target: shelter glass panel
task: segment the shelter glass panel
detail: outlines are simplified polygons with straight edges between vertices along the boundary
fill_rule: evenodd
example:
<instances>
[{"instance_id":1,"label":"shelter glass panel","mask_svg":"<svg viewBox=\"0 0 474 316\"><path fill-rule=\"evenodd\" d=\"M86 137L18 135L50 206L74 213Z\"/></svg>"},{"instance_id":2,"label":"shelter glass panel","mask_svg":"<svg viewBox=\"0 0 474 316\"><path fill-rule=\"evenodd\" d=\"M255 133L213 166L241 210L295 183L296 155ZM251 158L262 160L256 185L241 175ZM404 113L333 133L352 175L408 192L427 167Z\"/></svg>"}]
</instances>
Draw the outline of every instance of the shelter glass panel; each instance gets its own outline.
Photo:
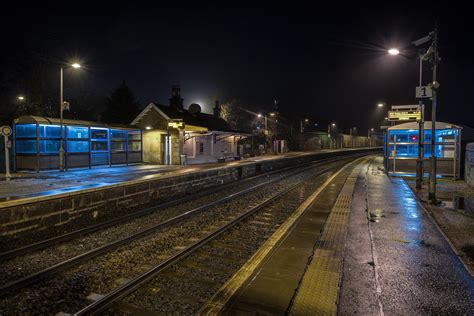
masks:
<instances>
[{"instance_id":1,"label":"shelter glass panel","mask_svg":"<svg viewBox=\"0 0 474 316\"><path fill-rule=\"evenodd\" d=\"M128 131L128 139L133 140L140 140L142 139L141 135L141 131L137 130L138 131Z\"/></svg>"},{"instance_id":2,"label":"shelter glass panel","mask_svg":"<svg viewBox=\"0 0 474 316\"><path fill-rule=\"evenodd\" d=\"M128 134L126 130L120 130L110 129L111 139L123 140L127 139L127 136Z\"/></svg>"},{"instance_id":3,"label":"shelter glass panel","mask_svg":"<svg viewBox=\"0 0 474 316\"><path fill-rule=\"evenodd\" d=\"M89 152L89 142L87 141L68 141L67 144L67 151L69 152L80 153L78 152L85 153Z\"/></svg>"},{"instance_id":4,"label":"shelter glass panel","mask_svg":"<svg viewBox=\"0 0 474 316\"><path fill-rule=\"evenodd\" d=\"M117 152L126 151L126 142L122 142L120 141L118 142L116 141L112 142L111 143L111 151L113 152Z\"/></svg>"},{"instance_id":5,"label":"shelter glass panel","mask_svg":"<svg viewBox=\"0 0 474 316\"><path fill-rule=\"evenodd\" d=\"M108 129L96 128L91 128L91 139L108 139Z\"/></svg>"},{"instance_id":6,"label":"shelter glass panel","mask_svg":"<svg viewBox=\"0 0 474 316\"><path fill-rule=\"evenodd\" d=\"M39 127L40 137L43 138L60 138L60 126L58 125L52 125L40 124Z\"/></svg>"},{"instance_id":7,"label":"shelter glass panel","mask_svg":"<svg viewBox=\"0 0 474 316\"><path fill-rule=\"evenodd\" d=\"M89 129L86 127L72 126L68 126L67 129L67 138L84 139L82 138L88 139L89 137Z\"/></svg>"},{"instance_id":8,"label":"shelter glass panel","mask_svg":"<svg viewBox=\"0 0 474 316\"><path fill-rule=\"evenodd\" d=\"M39 141L40 147L40 153L53 154L58 154L59 152L59 140L41 140Z\"/></svg>"},{"instance_id":9,"label":"shelter glass panel","mask_svg":"<svg viewBox=\"0 0 474 316\"><path fill-rule=\"evenodd\" d=\"M137 141L129 141L128 147L128 151L140 151L141 149L141 142Z\"/></svg>"},{"instance_id":10,"label":"shelter glass panel","mask_svg":"<svg viewBox=\"0 0 474 316\"><path fill-rule=\"evenodd\" d=\"M108 151L108 142L106 141L98 141L94 140L92 141L91 142L91 149L93 152L96 151Z\"/></svg>"},{"instance_id":11,"label":"shelter glass panel","mask_svg":"<svg viewBox=\"0 0 474 316\"><path fill-rule=\"evenodd\" d=\"M36 140L18 140L16 141L15 152L18 153L36 153Z\"/></svg>"},{"instance_id":12,"label":"shelter glass panel","mask_svg":"<svg viewBox=\"0 0 474 316\"><path fill-rule=\"evenodd\" d=\"M15 136L19 138L24 138L29 137L36 138L36 124L17 124L16 127L16 132Z\"/></svg>"}]
</instances>

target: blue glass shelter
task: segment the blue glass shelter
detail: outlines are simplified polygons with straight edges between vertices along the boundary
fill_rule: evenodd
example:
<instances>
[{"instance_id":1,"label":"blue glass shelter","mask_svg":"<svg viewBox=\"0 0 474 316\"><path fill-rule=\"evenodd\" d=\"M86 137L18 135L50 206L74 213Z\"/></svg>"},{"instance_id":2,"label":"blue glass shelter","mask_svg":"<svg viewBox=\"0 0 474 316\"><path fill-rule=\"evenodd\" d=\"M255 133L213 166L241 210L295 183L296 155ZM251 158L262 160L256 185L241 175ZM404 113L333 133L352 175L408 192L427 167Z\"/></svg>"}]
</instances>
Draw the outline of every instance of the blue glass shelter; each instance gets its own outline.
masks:
<instances>
[{"instance_id":1,"label":"blue glass shelter","mask_svg":"<svg viewBox=\"0 0 474 316\"><path fill-rule=\"evenodd\" d=\"M138 163L142 163L142 130L135 128L88 121L64 119L63 124L63 141L65 168L74 168ZM51 118L35 116L21 116L14 121L14 142L15 170L31 170L58 169L59 165L60 123L58 118Z\"/></svg>"},{"instance_id":2,"label":"blue glass shelter","mask_svg":"<svg viewBox=\"0 0 474 316\"><path fill-rule=\"evenodd\" d=\"M387 173L412 174L416 174L416 162L418 155L418 134L419 128L418 122L410 122L392 126L388 128L385 136L384 156ZM454 178L459 178L460 174L461 140L461 127L456 125L442 122L436 122L435 143L435 154L437 158L437 175L450 176ZM429 159L431 155L431 121L424 122L424 140L423 144L424 154L424 173L428 173L430 168Z\"/></svg>"}]
</instances>

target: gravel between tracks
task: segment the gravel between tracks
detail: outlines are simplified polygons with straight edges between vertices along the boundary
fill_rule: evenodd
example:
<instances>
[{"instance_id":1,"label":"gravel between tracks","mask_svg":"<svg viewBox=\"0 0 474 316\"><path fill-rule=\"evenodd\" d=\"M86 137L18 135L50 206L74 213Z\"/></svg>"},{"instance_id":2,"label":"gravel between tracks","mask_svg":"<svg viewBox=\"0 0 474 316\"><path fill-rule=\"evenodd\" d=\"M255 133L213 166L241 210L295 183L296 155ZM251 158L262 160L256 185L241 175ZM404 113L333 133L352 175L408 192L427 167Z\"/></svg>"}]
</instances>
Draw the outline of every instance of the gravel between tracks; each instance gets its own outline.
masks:
<instances>
[{"instance_id":1,"label":"gravel between tracks","mask_svg":"<svg viewBox=\"0 0 474 316\"><path fill-rule=\"evenodd\" d=\"M91 293L105 293L117 286L120 279L132 277L174 253L197 238L201 237L211 230L215 228L239 209L246 209L278 191L282 190L290 185L299 181L309 173L304 173L286 179L269 186L264 187L238 199L212 208L205 212L184 221L180 224L160 230L158 234L154 234L131 243L107 254L91 260L80 266L50 280L20 291L16 295L5 297L0 303L0 314L28 314L32 313L49 314L61 311L70 312L76 311L88 303L85 297ZM173 209L158 212L148 216L140 218L129 223L99 232L105 236L112 235L111 239L115 239L117 235L129 234L137 227L143 228L147 225L161 221L167 212L177 212ZM85 245L96 244L97 234L93 234L70 243L61 251L59 256L63 256L72 247L74 254L78 247L83 253ZM44 264L45 258L39 255L32 265ZM191 200L190 205L197 202Z\"/></svg>"}]
</instances>

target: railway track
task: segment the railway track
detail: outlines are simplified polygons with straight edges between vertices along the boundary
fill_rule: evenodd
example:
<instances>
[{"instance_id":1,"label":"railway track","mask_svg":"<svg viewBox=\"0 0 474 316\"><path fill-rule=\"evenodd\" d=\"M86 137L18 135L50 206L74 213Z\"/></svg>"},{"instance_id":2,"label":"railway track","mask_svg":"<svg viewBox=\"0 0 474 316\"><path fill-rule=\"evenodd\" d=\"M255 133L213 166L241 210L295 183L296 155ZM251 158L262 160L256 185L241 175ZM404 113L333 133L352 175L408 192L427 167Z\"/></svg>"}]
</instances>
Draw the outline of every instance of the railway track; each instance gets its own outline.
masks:
<instances>
[{"instance_id":1,"label":"railway track","mask_svg":"<svg viewBox=\"0 0 474 316\"><path fill-rule=\"evenodd\" d=\"M327 161L329 158L316 161L275 170L248 178L237 182L229 183L219 187L207 190L191 195L150 207L106 221L93 225L79 229L63 234L16 248L10 249L0 252L0 262L6 260L49 247L56 244L71 240L75 238L89 234L130 220L136 218L167 208L182 204L198 198L228 190L234 187L239 187L243 185L269 177L273 175L312 164Z\"/></svg>"},{"instance_id":2,"label":"railway track","mask_svg":"<svg viewBox=\"0 0 474 316\"><path fill-rule=\"evenodd\" d=\"M173 226L179 223L182 229L181 234L187 230L197 230L193 226L197 226L207 224L209 220L203 211L232 202L247 195L255 195L260 189L268 189L273 185L293 177L304 174L305 179L310 175L306 174L311 170L315 170L328 163L328 160L313 163L300 170L293 171L287 174L278 176L272 179L256 184L249 188L238 191L212 202L187 211L179 215L146 228L138 232L91 250L47 268L14 281L7 284L1 288L0 294L7 295L19 290L39 281L47 278L56 276L63 271L70 269L78 264L99 256L103 254L108 254L112 251L125 245L128 245L148 235ZM277 193L268 197L268 192L257 197L257 199L264 200L262 203L258 203L248 215L236 218L237 222L233 220L227 224L227 228L215 234L215 237L210 237L205 243L215 238L244 219L273 201L302 184L302 180L292 184L291 181L283 186L286 188L280 188ZM206 226L208 230L223 222L228 222L233 212L228 208L224 211L214 212L214 216L218 215L217 221L209 226ZM183 224L182 222L198 216L203 216L199 225L192 225ZM204 243L196 242L189 244L182 249L178 253L201 247ZM342 164L356 157L352 156L350 157L342 157L338 159L331 159L333 164ZM177 237L177 244L181 243L185 240L194 240L188 234L184 234L180 241ZM169 249L162 254L168 258L174 258ZM329 167L318 171L318 173L323 173L334 167ZM172 239L174 235L172 233L167 235ZM34 291L42 287L38 285ZM164 262L171 262L167 258ZM176 244L175 247L170 250L176 250ZM179 244L177 248L183 248ZM0 313L2 311L0 302ZM46 287L51 285L46 283Z\"/></svg>"},{"instance_id":3,"label":"railway track","mask_svg":"<svg viewBox=\"0 0 474 316\"><path fill-rule=\"evenodd\" d=\"M241 213L206 235L160 263L141 274L79 311L74 315L94 315L105 311L129 296L133 296L126 301L128 306L133 305L132 311L139 313L149 309L162 313L194 314L198 311L199 305L205 301L204 297L210 297L245 261L270 235L304 200L315 188L314 178L313 185L306 185L310 176ZM336 168L332 166L320 171L314 176L319 177ZM204 295L195 294L204 290L195 284L205 284ZM161 296L154 292L154 288L165 294ZM145 306L142 311L140 304ZM130 312L129 308L125 313Z\"/></svg>"}]
</instances>

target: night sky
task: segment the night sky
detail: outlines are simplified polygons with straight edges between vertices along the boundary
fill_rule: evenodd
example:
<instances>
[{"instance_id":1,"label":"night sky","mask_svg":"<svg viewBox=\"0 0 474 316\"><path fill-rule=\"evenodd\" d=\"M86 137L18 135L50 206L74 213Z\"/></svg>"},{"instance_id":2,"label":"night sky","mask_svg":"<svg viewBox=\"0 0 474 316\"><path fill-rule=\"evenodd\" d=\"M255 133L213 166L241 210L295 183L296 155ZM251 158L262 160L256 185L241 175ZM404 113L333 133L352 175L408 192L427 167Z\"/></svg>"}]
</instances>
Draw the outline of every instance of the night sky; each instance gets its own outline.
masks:
<instances>
[{"instance_id":1,"label":"night sky","mask_svg":"<svg viewBox=\"0 0 474 316\"><path fill-rule=\"evenodd\" d=\"M223 102L236 99L245 107L271 110L273 99L278 98L282 112L301 117L307 117L325 127L329 121L334 121L345 130L354 125L364 130L376 126L386 114L374 104L381 101L391 104L415 104L414 91L418 81L418 62L410 42L428 34L437 19L440 31L440 62L438 77L441 84L438 118L444 121L474 126L474 78L472 18L466 8L452 9L449 5L435 7L406 5L394 1L391 7L379 7L359 4L356 8L340 4L332 8L307 6L295 2L293 7L280 7L275 4L256 7L240 7L226 8L213 5L208 6L156 7L144 5L129 7L116 4L102 7L88 5L74 9L62 7L58 9L26 7L3 10L0 23L5 50L3 63L15 61L16 50L39 55L51 62L51 72L58 72L59 62L78 60L87 68L75 74L68 70L65 75L65 99L72 98L84 93L107 95L125 79L143 106L152 101L167 104L172 84L180 84L185 105L195 102L200 103L206 112L211 112L213 98L217 98ZM391 57L384 50L392 47L401 48L403 56ZM431 81L430 68L426 63L424 78Z\"/></svg>"}]
</instances>

